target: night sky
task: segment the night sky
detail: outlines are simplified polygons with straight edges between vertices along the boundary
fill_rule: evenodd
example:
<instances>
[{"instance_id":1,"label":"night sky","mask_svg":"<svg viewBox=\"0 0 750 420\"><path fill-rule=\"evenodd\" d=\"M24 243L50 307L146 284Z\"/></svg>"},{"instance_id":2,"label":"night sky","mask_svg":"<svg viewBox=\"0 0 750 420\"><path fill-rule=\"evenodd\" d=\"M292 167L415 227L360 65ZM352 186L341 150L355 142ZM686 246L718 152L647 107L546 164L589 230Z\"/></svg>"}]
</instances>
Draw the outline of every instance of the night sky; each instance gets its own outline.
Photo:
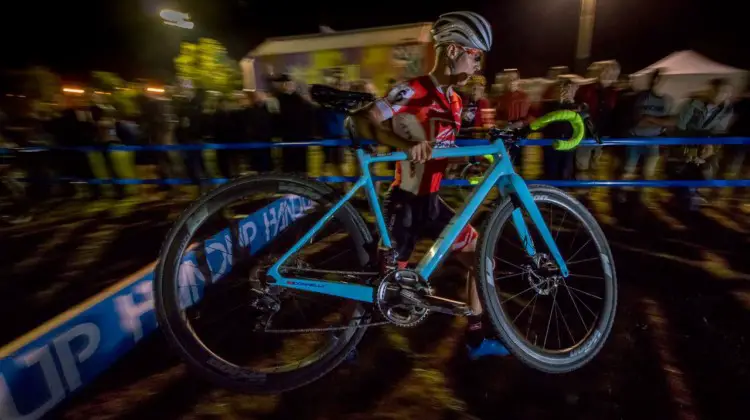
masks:
<instances>
[{"instance_id":1,"label":"night sky","mask_svg":"<svg viewBox=\"0 0 750 420\"><path fill-rule=\"evenodd\" d=\"M474 10L486 16L494 26L495 45L488 59L488 73L507 67L518 67L524 76L541 76L550 65L572 65L578 24L579 0L504 0L447 2L442 0L422 1L389 0L337 2L226 0L83 0L63 2L16 1L11 5L4 2L0 9L0 30L3 36L0 68L20 68L34 64L47 66L68 78L83 78L92 70L115 71L128 78L145 77L168 79L171 60L178 50L180 40L193 40L200 36L213 37L226 45L232 58L239 59L266 37L316 33L320 24L340 30L434 20L438 14L453 10ZM598 0L597 17L592 55L595 60L617 58L626 72L636 71L675 50L694 49L718 61L741 68L750 68L747 28L750 23L740 9L742 2L694 0ZM188 31L162 25L157 11L166 7L172 7L190 13L195 25L195 30Z\"/></svg>"}]
</instances>

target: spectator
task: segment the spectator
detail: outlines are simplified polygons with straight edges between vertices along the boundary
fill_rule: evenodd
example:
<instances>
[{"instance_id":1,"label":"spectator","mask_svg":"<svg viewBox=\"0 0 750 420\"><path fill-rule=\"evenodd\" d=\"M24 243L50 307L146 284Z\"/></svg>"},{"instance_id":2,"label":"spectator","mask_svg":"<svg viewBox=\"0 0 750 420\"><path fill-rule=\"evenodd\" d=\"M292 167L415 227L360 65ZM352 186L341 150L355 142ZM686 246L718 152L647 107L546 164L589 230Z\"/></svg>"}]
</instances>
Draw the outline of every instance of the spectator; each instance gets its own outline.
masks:
<instances>
[{"instance_id":1,"label":"spectator","mask_svg":"<svg viewBox=\"0 0 750 420\"><path fill-rule=\"evenodd\" d=\"M504 78L505 86L502 94L498 99L495 119L502 122L502 124L511 124L520 121L527 122L529 118L530 101L527 93L520 89L519 83L520 77L519 73L515 70L507 70Z\"/></svg>"},{"instance_id":2,"label":"spectator","mask_svg":"<svg viewBox=\"0 0 750 420\"><path fill-rule=\"evenodd\" d=\"M531 118L529 112L531 104L527 93L520 89L520 76L517 70L513 69L509 69L504 72L503 80L505 84L502 95L498 98L495 116L495 120L499 121L500 125L512 125L529 122ZM518 172L523 172L523 161L521 157L521 148L514 147L509 150L511 158L518 166Z\"/></svg>"},{"instance_id":3,"label":"spectator","mask_svg":"<svg viewBox=\"0 0 750 420\"><path fill-rule=\"evenodd\" d=\"M317 107L316 110L319 127L318 132L323 139L344 139L347 135L344 126L344 121L347 116L345 112L340 111L324 107ZM332 171L335 176L342 176L343 172L343 149L337 146L325 147L326 155L326 163L332 166ZM330 87L340 90L347 90L348 86L343 79L343 75L339 72L335 72L326 79Z\"/></svg>"},{"instance_id":4,"label":"spectator","mask_svg":"<svg viewBox=\"0 0 750 420\"><path fill-rule=\"evenodd\" d=\"M739 137L750 137L750 84L743 94L739 96L732 107L734 111L734 121L729 129L729 135ZM724 146L724 160L728 178L737 178L742 170L742 165L747 154L748 145L744 144L738 145L728 145Z\"/></svg>"},{"instance_id":5,"label":"spectator","mask_svg":"<svg viewBox=\"0 0 750 420\"><path fill-rule=\"evenodd\" d=\"M563 179L571 179L573 170L573 153L554 150L551 146L543 148L543 160L545 178L550 180ZM578 87L575 83L568 79L560 79L556 85L557 96L557 100L553 100L545 101L541 107L542 115L561 109L574 110L579 111L586 107L581 104L577 104L574 99ZM568 122L553 122L542 129L542 136L546 139L568 139L572 137L573 133L573 129Z\"/></svg>"},{"instance_id":6,"label":"spectator","mask_svg":"<svg viewBox=\"0 0 750 420\"><path fill-rule=\"evenodd\" d=\"M233 97L225 97L219 99L218 107L214 115L214 143L229 145L241 142L241 133L236 115L237 105ZM216 157L218 168L223 177L231 179L235 176L234 164L237 151L229 149L220 149L216 151Z\"/></svg>"},{"instance_id":7,"label":"spectator","mask_svg":"<svg viewBox=\"0 0 750 420\"><path fill-rule=\"evenodd\" d=\"M94 130L94 141L99 145L108 147L103 153L89 153L90 164L96 171L97 178L115 180L121 177L116 169L115 157L109 147L114 144L120 143L119 139L116 135L115 123L116 119L116 110L109 102L106 96L98 93L94 93L91 98L90 114ZM125 190L122 184L116 183L104 186L105 190L110 191L114 190L117 198L122 200L125 196ZM100 160L96 158L100 156L104 159Z\"/></svg>"},{"instance_id":8,"label":"spectator","mask_svg":"<svg viewBox=\"0 0 750 420\"><path fill-rule=\"evenodd\" d=\"M461 127L480 131L488 128L494 125L494 119L488 111L491 111L490 103L485 96L485 81L484 77L476 75L472 77L467 85L468 93L468 97L463 101L462 118L462 122Z\"/></svg>"},{"instance_id":9,"label":"spectator","mask_svg":"<svg viewBox=\"0 0 750 420\"><path fill-rule=\"evenodd\" d=\"M750 137L750 86L748 86L743 95L740 96L733 105L734 117L734 121L729 130L730 136L743 137ZM722 166L726 169L726 178L733 179L741 178L742 168L750 146L745 145L725 145L723 152L724 161ZM747 191L747 187L743 190Z\"/></svg>"},{"instance_id":10,"label":"spectator","mask_svg":"<svg viewBox=\"0 0 750 420\"><path fill-rule=\"evenodd\" d=\"M693 97L684 104L678 116L676 126L679 135L686 137L708 137L726 134L731 122L733 113L730 100L732 91L728 81L724 79L712 79L706 91ZM687 146L683 148L684 164L680 170L678 176L683 179L712 179L718 166L717 151L716 145L704 145L700 147ZM699 195L696 188L689 188L683 197L689 200L690 208L695 209L700 205L708 203L705 199Z\"/></svg>"},{"instance_id":11,"label":"spectator","mask_svg":"<svg viewBox=\"0 0 750 420\"><path fill-rule=\"evenodd\" d=\"M589 68L589 76L597 79L595 83L581 87L576 98L576 102L586 104L591 119L598 132L600 137L604 138L612 136L614 132L614 112L618 91L613 85L618 79L620 72L619 64L615 61L596 63ZM579 147L576 151L576 179L590 179L590 172L601 156L601 147Z\"/></svg>"},{"instance_id":12,"label":"spectator","mask_svg":"<svg viewBox=\"0 0 750 420\"><path fill-rule=\"evenodd\" d=\"M250 142L269 143L272 141L273 129L272 123L273 117L271 108L269 106L269 96L263 91L256 90L250 93L250 105L245 112L248 116L247 126L248 132L248 138ZM261 148L257 149L252 149L250 153L250 161L252 169L260 173L270 172L272 169L272 156L270 148Z\"/></svg>"},{"instance_id":13,"label":"spectator","mask_svg":"<svg viewBox=\"0 0 750 420\"><path fill-rule=\"evenodd\" d=\"M178 127L176 131L176 135L178 143L188 145L203 145L203 135L208 132L206 115L204 115L204 108L206 104L207 97L205 89L199 88L189 94L187 102L183 102L177 112L178 122ZM200 186L202 190L206 188L203 182L206 170L202 150L191 150L183 152L183 156L188 175L194 185Z\"/></svg>"},{"instance_id":14,"label":"spectator","mask_svg":"<svg viewBox=\"0 0 750 420\"><path fill-rule=\"evenodd\" d=\"M553 66L548 69L546 76L546 85L542 91L540 100L541 102L552 101L557 101L558 97L558 83L561 77L569 73L569 68L566 66ZM535 112L541 112L538 108Z\"/></svg>"},{"instance_id":15,"label":"spectator","mask_svg":"<svg viewBox=\"0 0 750 420\"><path fill-rule=\"evenodd\" d=\"M301 142L308 141L313 137L314 129L314 110L313 105L296 92L296 83L287 75L283 73L276 81L280 89L276 95L279 105L279 112L277 119L276 131L283 142ZM307 173L307 158L306 147L288 147L283 149L283 171L289 173L300 172Z\"/></svg>"},{"instance_id":16,"label":"spectator","mask_svg":"<svg viewBox=\"0 0 750 420\"><path fill-rule=\"evenodd\" d=\"M94 144L94 129L90 114L90 109L85 98L81 96L65 95L63 101L63 108L57 120L53 125L58 145L65 147L89 146ZM88 161L87 155L78 151L70 150L63 150L56 155L60 162L61 176L85 179L93 179L93 173ZM88 188L90 199L99 199L101 191L97 184L87 184L82 188ZM65 183L63 193L67 195L78 195L81 191L76 191L81 184Z\"/></svg>"},{"instance_id":17,"label":"spectator","mask_svg":"<svg viewBox=\"0 0 750 420\"><path fill-rule=\"evenodd\" d=\"M633 108L630 110L633 116L633 123L629 132L631 136L648 138L660 136L667 128L674 125L673 121L670 117L671 98L657 93L656 89L660 81L661 73L658 69L650 75L649 86L647 90L635 94ZM649 146L632 146L627 148L627 158L624 175L626 179L634 179L636 170L639 161L643 156L643 174L646 179L653 179L658 161L659 155L659 146L654 144Z\"/></svg>"}]
</instances>

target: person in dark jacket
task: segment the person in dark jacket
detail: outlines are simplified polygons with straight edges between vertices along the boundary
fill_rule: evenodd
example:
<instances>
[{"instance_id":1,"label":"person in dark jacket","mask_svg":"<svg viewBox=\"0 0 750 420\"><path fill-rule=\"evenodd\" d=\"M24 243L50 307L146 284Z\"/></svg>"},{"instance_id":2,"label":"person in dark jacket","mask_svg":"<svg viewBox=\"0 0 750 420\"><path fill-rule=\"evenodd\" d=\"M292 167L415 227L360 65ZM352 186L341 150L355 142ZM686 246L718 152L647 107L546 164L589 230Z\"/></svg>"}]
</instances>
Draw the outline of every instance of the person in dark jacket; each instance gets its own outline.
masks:
<instances>
[{"instance_id":1,"label":"person in dark jacket","mask_svg":"<svg viewBox=\"0 0 750 420\"><path fill-rule=\"evenodd\" d=\"M576 96L576 102L587 105L590 118L601 137L611 137L614 133L615 109L620 90L615 85L620 73L620 65L615 61L594 63L589 69L589 75L597 78L595 83L581 87ZM577 147L575 154L576 178L581 179L589 179L594 166L601 156L602 148L594 146Z\"/></svg>"},{"instance_id":2,"label":"person in dark jacket","mask_svg":"<svg viewBox=\"0 0 750 420\"><path fill-rule=\"evenodd\" d=\"M569 151L559 151L555 150L551 147L543 147L543 162L545 179L553 180L568 179L573 179L574 154ZM557 86L557 100L548 100L542 103L540 115L543 115L560 109L582 111L586 109L585 105L576 103L574 99L576 94L577 86L574 82L568 79L560 79ZM541 133L544 139L568 139L572 137L573 133L573 127L567 122L553 122L542 129Z\"/></svg>"},{"instance_id":3,"label":"person in dark jacket","mask_svg":"<svg viewBox=\"0 0 750 420\"><path fill-rule=\"evenodd\" d=\"M309 141L313 137L315 121L313 104L308 101L297 92L295 83L288 75L283 74L276 80L280 85L280 90L276 96L279 106L279 112L276 116L276 132L283 142L291 143ZM307 173L307 147L288 147L283 149L283 171L287 173Z\"/></svg>"},{"instance_id":4,"label":"person in dark jacket","mask_svg":"<svg viewBox=\"0 0 750 420\"><path fill-rule=\"evenodd\" d=\"M261 143L270 143L272 140L274 127L273 122L274 115L269 104L269 98L267 93L262 91L253 91L250 96L251 100L250 106L246 109L248 137L249 141ZM273 162L270 148L260 148L250 150L250 160L251 168L260 173L265 173L273 170Z\"/></svg>"},{"instance_id":5,"label":"person in dark jacket","mask_svg":"<svg viewBox=\"0 0 750 420\"><path fill-rule=\"evenodd\" d=\"M203 111L204 103L206 99L206 93L204 89L198 87L195 91L191 99L178 109L178 128L176 132L177 139L180 144L202 144L206 123ZM205 176L205 165L203 158L202 150L193 150L183 152L185 162L188 175L194 185L202 185L202 181Z\"/></svg>"}]
</instances>

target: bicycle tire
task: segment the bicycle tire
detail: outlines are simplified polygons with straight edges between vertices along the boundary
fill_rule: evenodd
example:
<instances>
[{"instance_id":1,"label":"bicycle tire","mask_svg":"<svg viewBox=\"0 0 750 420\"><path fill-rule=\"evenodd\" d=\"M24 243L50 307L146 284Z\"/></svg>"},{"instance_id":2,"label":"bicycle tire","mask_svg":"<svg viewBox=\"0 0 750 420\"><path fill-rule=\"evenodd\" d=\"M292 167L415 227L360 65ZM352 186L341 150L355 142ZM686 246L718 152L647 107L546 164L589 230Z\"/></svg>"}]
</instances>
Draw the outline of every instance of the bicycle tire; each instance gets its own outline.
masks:
<instances>
[{"instance_id":1,"label":"bicycle tire","mask_svg":"<svg viewBox=\"0 0 750 420\"><path fill-rule=\"evenodd\" d=\"M578 218L588 230L596 245L599 252L605 258L601 261L608 266L603 269L605 281L609 283L606 289L605 309L596 324L595 330L590 334L576 347L553 357L536 351L527 344L526 340L518 335L498 299L493 279L486 274L492 270L488 263L493 257L494 247L505 224L511 222L511 214L516 207L509 198L497 206L486 221L479 242L476 280L481 301L495 330L509 351L525 364L537 370L548 373L565 373L579 369L591 361L604 346L613 326L617 304L617 284L615 267L610 248L602 230L593 215L578 201L560 189L544 185L530 185L529 189L535 201L545 201L560 205Z\"/></svg>"},{"instance_id":2,"label":"bicycle tire","mask_svg":"<svg viewBox=\"0 0 750 420\"><path fill-rule=\"evenodd\" d=\"M192 371L209 382L234 391L255 394L275 394L301 387L321 378L342 363L349 353L361 340L367 328L357 325L368 321L370 311L362 304L358 304L350 328L346 329L335 346L317 360L292 371L276 373L262 373L239 367L222 359L203 345L193 333L189 325L183 321L177 298L170 296L175 287L181 257L194 227L204 221L225 204L263 188L278 188L279 192L293 194L311 199L324 204L332 204L338 201L338 195L329 187L321 182L289 175L261 175L236 179L205 194L186 209L169 232L161 249L155 273L154 287L155 307L158 322L168 342ZM335 216L346 228L362 252L367 253L367 248L373 241L363 219L351 204L347 202Z\"/></svg>"}]
</instances>

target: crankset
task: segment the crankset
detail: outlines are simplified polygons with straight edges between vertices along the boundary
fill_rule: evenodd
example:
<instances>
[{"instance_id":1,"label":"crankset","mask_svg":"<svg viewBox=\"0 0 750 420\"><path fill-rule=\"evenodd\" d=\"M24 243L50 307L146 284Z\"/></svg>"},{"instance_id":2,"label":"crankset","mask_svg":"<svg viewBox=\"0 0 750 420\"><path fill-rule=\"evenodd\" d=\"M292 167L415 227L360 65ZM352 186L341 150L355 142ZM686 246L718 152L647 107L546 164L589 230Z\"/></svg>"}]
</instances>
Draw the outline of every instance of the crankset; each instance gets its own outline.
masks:
<instances>
[{"instance_id":1,"label":"crankset","mask_svg":"<svg viewBox=\"0 0 750 420\"><path fill-rule=\"evenodd\" d=\"M472 311L465 303L435 296L428 282L417 273L411 270L396 270L386 275L381 281L376 292L376 304L382 316L393 324L402 327L413 327L423 322L431 312L457 316L464 316L471 315Z\"/></svg>"}]
</instances>

